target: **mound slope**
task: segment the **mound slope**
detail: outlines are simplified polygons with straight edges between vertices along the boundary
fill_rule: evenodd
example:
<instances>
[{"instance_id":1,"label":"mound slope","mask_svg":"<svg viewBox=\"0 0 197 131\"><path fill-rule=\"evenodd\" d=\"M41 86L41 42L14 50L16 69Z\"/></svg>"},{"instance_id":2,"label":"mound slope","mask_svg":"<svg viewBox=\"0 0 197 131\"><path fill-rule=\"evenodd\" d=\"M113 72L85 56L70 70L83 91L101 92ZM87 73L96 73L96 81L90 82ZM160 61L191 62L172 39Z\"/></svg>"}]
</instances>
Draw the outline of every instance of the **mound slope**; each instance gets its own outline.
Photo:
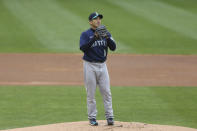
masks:
<instances>
[{"instance_id":1,"label":"mound slope","mask_svg":"<svg viewBox=\"0 0 197 131\"><path fill-rule=\"evenodd\" d=\"M125 122L115 121L115 125L113 126L108 126L106 125L106 121L102 120L99 120L99 126L90 126L88 122L89 121L73 122L64 123L45 125L31 127L21 128L6 130L1 130L4 131L197 131L197 129L190 128L184 127L175 126L163 125L159 125L149 124L134 122Z\"/></svg>"}]
</instances>

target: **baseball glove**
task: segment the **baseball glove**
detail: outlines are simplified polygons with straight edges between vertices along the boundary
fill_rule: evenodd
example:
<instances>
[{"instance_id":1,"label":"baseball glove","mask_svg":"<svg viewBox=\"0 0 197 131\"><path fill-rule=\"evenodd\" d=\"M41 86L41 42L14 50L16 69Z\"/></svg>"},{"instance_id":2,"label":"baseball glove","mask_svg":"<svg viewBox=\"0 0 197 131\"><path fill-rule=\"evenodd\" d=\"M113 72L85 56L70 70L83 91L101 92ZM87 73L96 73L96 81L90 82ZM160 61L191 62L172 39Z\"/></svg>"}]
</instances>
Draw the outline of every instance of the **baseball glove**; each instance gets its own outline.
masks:
<instances>
[{"instance_id":1,"label":"baseball glove","mask_svg":"<svg viewBox=\"0 0 197 131\"><path fill-rule=\"evenodd\" d=\"M97 27L95 31L100 39L107 38L109 34L109 33L104 25L99 25L101 26Z\"/></svg>"}]
</instances>

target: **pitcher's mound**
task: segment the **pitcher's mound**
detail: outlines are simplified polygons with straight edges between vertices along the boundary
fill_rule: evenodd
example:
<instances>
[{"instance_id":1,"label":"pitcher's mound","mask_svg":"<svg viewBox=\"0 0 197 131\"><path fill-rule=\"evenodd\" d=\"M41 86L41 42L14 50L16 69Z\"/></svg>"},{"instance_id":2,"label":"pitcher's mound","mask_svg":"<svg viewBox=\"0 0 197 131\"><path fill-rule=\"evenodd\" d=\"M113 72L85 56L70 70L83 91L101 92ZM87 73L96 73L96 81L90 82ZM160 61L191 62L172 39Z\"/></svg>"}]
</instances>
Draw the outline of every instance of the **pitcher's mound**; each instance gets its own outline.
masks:
<instances>
[{"instance_id":1,"label":"pitcher's mound","mask_svg":"<svg viewBox=\"0 0 197 131\"><path fill-rule=\"evenodd\" d=\"M98 120L99 124L98 126L90 126L88 122L86 121L78 122L74 122L55 124L46 125L31 127L21 128L6 130L3 131L197 131L197 129L182 127L175 126L159 125L147 124L143 123L131 122L123 122L115 121L115 125L113 126L108 126L106 125L106 121L102 120Z\"/></svg>"}]
</instances>

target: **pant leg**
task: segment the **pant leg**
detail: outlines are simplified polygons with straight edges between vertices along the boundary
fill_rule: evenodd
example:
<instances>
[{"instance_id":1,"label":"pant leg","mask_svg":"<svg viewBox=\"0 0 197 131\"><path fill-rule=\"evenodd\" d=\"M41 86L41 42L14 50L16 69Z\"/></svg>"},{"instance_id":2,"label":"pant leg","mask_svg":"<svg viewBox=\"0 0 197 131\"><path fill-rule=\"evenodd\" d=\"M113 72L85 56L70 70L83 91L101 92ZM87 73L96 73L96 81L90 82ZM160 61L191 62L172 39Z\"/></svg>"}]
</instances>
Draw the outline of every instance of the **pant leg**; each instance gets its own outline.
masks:
<instances>
[{"instance_id":1,"label":"pant leg","mask_svg":"<svg viewBox=\"0 0 197 131\"><path fill-rule=\"evenodd\" d=\"M95 95L96 89L96 75L92 67L91 68L91 63L89 63L85 61L84 62L84 81L87 94L87 105L88 119L96 118L94 119L96 119L97 112L96 105Z\"/></svg>"},{"instance_id":2,"label":"pant leg","mask_svg":"<svg viewBox=\"0 0 197 131\"><path fill-rule=\"evenodd\" d=\"M110 81L108 71L106 64L104 64L100 72L100 74L98 79L98 83L101 94L102 95L104 104L105 112L106 119L111 118L113 118L114 117L113 112L112 103L112 99L110 87Z\"/></svg>"}]
</instances>

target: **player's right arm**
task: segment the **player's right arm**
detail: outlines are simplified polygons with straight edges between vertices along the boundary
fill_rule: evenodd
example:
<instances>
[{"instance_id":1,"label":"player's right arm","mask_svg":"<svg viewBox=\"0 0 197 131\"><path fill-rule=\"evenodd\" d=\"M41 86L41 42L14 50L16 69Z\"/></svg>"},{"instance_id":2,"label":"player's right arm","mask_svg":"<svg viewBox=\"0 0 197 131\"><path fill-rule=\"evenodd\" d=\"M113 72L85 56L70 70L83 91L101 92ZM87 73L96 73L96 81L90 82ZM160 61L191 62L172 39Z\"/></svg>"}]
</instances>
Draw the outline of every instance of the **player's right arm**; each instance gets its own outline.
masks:
<instances>
[{"instance_id":1,"label":"player's right arm","mask_svg":"<svg viewBox=\"0 0 197 131\"><path fill-rule=\"evenodd\" d=\"M92 45L96 40L96 36L94 34L94 37L89 40L89 39L86 33L84 32L83 32L80 37L80 50L83 50L81 51L86 52Z\"/></svg>"}]
</instances>

